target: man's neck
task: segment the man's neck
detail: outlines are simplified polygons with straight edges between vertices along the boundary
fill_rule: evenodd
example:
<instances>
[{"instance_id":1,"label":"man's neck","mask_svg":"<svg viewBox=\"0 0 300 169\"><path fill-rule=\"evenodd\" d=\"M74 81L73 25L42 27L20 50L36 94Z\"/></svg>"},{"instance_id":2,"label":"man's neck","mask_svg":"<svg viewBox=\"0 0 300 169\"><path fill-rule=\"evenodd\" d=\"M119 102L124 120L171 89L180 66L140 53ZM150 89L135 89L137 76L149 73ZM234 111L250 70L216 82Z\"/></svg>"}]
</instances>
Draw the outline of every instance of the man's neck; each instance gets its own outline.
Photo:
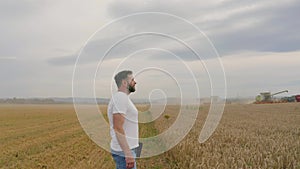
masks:
<instances>
[{"instance_id":1,"label":"man's neck","mask_svg":"<svg viewBox=\"0 0 300 169\"><path fill-rule=\"evenodd\" d=\"M126 93L125 94L129 95L129 93L128 89L120 88L117 90L120 92Z\"/></svg>"}]
</instances>

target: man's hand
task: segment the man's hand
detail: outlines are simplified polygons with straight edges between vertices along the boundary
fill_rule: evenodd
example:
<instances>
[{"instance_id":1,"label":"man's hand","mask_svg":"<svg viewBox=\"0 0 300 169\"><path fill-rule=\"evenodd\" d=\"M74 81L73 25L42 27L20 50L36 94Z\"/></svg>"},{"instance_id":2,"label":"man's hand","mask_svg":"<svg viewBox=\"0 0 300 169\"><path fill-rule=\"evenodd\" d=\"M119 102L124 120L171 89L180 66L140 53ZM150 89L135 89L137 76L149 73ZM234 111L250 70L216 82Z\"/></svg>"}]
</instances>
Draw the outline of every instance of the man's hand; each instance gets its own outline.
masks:
<instances>
[{"instance_id":1,"label":"man's hand","mask_svg":"<svg viewBox=\"0 0 300 169\"><path fill-rule=\"evenodd\" d=\"M126 156L125 158L126 162L126 168L129 169L133 168L134 166L135 161L132 155L132 153L130 156Z\"/></svg>"}]
</instances>

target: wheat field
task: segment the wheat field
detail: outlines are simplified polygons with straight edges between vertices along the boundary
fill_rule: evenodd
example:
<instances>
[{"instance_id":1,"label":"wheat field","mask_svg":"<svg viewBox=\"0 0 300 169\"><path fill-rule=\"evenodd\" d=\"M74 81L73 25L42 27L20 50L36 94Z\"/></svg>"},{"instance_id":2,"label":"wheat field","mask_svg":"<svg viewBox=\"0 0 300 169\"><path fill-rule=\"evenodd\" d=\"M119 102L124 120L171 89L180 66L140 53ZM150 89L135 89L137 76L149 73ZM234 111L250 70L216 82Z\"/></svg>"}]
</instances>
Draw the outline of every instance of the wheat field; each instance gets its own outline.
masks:
<instances>
[{"instance_id":1,"label":"wheat field","mask_svg":"<svg viewBox=\"0 0 300 169\"><path fill-rule=\"evenodd\" d=\"M210 168L300 168L300 103L287 103L283 104L263 104L259 105L251 104L232 104L226 105L224 113L220 123L217 129L214 133L205 143L201 144L198 141L199 134L203 125L209 109L209 105L204 105L200 107L198 116L195 124L187 136L177 145L171 150L160 155L144 159L137 159L138 168L145 169ZM43 169L54 168L90 168L109 169L114 168L114 164L110 154L98 146L85 134L80 125L72 104L35 105L9 104L1 104L0 109L0 168L39 168ZM167 106L164 113L157 119L153 122L140 125L140 135L143 137L153 136L162 132L172 125L178 114L179 106ZM147 110L148 106L144 105L138 105L138 108L141 112ZM106 106L102 105L98 108L105 114L106 112Z\"/></svg>"}]
</instances>

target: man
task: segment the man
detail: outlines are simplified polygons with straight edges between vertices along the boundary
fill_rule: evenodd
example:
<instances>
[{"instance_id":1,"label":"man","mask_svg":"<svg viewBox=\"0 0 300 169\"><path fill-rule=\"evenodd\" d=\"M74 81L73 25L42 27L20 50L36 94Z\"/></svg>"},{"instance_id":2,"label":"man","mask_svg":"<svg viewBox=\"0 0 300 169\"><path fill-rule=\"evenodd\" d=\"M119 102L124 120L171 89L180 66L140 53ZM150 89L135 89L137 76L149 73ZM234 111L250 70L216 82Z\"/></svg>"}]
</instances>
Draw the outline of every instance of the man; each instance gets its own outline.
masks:
<instances>
[{"instance_id":1,"label":"man","mask_svg":"<svg viewBox=\"0 0 300 169\"><path fill-rule=\"evenodd\" d=\"M116 164L116 169L127 169L132 168L136 169L136 164L135 160L136 156L135 149L139 146L138 139L138 111L130 99L129 96L130 93L135 92L135 85L136 83L132 74L132 71L122 71L116 74L114 78L118 88L118 90L112 97L109 103L107 111L110 125L110 134L112 138L110 145L111 149L111 153Z\"/></svg>"}]
</instances>

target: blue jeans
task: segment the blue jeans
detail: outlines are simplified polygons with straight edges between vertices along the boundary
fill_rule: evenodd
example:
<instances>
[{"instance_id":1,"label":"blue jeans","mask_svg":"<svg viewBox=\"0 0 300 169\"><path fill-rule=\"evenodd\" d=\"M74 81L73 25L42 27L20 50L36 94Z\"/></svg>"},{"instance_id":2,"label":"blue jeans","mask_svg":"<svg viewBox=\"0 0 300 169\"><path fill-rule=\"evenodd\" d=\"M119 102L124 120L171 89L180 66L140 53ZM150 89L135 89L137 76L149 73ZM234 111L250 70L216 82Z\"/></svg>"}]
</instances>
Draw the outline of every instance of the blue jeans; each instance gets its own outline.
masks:
<instances>
[{"instance_id":1,"label":"blue jeans","mask_svg":"<svg viewBox=\"0 0 300 169\"><path fill-rule=\"evenodd\" d=\"M116 169L126 169L126 164L125 155L123 151L115 151L111 149L111 153L114 160L116 164ZM136 154L135 149L132 149L131 151L134 157L135 158L136 158ZM131 169L137 169L136 167L136 163L135 161L134 168Z\"/></svg>"}]
</instances>

